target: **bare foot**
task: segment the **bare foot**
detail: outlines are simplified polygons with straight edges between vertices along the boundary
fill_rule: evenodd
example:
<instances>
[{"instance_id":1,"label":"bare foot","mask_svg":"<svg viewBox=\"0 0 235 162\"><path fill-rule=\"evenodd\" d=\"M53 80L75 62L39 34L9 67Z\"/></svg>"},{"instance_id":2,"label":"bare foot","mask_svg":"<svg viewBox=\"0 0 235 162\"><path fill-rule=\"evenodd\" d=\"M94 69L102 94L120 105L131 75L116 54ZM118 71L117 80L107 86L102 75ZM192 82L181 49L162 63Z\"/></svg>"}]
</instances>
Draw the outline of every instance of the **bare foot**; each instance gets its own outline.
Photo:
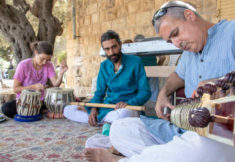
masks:
<instances>
[{"instance_id":1,"label":"bare foot","mask_svg":"<svg viewBox=\"0 0 235 162\"><path fill-rule=\"evenodd\" d=\"M119 156L124 156L119 152L112 146L107 150L111 153Z\"/></svg>"},{"instance_id":2,"label":"bare foot","mask_svg":"<svg viewBox=\"0 0 235 162\"><path fill-rule=\"evenodd\" d=\"M90 162L117 162L122 158L123 158L122 156L118 156L111 153L107 150L106 149L98 148L86 148L84 151L84 155L87 161Z\"/></svg>"}]
</instances>

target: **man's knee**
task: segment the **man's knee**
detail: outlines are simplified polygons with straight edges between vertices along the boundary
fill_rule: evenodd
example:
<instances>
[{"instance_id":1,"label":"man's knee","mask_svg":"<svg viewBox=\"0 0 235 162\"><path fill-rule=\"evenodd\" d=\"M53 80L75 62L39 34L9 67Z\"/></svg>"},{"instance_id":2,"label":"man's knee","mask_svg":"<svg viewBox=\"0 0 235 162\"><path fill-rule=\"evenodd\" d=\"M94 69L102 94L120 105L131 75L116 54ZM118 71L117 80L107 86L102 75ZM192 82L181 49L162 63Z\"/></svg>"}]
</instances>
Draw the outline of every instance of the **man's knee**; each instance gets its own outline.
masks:
<instances>
[{"instance_id":1,"label":"man's knee","mask_svg":"<svg viewBox=\"0 0 235 162\"><path fill-rule=\"evenodd\" d=\"M110 135L109 133L111 144L113 140L114 141L117 141L118 138L122 138L123 133L124 134L123 132L125 132L125 134L128 133L128 129L131 127L129 127L132 122L138 118L129 117L127 118L126 118L114 121L111 126L110 131Z\"/></svg>"},{"instance_id":2,"label":"man's knee","mask_svg":"<svg viewBox=\"0 0 235 162\"><path fill-rule=\"evenodd\" d=\"M77 110L76 108L77 106L72 105L68 105L64 108L64 112L63 113L65 117L69 116L70 114Z\"/></svg>"}]
</instances>

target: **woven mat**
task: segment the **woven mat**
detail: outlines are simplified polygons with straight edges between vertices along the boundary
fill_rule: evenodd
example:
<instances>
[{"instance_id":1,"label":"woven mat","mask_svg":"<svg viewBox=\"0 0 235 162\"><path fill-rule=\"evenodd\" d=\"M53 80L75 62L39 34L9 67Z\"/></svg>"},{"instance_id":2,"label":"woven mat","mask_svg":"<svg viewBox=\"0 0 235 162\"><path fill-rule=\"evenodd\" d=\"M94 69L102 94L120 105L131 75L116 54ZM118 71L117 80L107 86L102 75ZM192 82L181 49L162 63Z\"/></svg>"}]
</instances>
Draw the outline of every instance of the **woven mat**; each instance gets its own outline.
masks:
<instances>
[{"instance_id":1,"label":"woven mat","mask_svg":"<svg viewBox=\"0 0 235 162\"><path fill-rule=\"evenodd\" d=\"M31 161L77 161L75 162L86 161L82 158L81 154L84 148L85 142L87 138L97 133L101 133L101 127L91 127L87 124L82 124L70 121L66 119L53 119L43 118L45 119L36 122L26 123L17 122L11 119L6 121L7 122L0 123L0 162L20 161L24 162Z\"/></svg>"}]
</instances>

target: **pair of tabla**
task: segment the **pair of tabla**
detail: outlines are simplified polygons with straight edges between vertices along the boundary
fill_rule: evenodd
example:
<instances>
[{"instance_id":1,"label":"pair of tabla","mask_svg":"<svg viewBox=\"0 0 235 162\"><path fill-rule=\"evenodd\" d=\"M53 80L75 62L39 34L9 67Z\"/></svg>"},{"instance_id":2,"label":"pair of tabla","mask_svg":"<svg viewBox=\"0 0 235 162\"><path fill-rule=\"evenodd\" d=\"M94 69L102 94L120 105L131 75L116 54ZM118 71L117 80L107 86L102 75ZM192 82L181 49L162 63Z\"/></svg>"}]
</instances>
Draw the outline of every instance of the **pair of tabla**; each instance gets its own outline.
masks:
<instances>
[{"instance_id":1,"label":"pair of tabla","mask_svg":"<svg viewBox=\"0 0 235 162\"><path fill-rule=\"evenodd\" d=\"M43 103L40 99L41 97L41 93L37 91L31 90L23 90L20 97L17 101L17 114L14 118L18 121L33 121L40 120L42 117L40 110ZM71 102L74 101L73 89L63 88L48 88L50 89L46 89L46 93L44 101L45 105L47 108L49 112L48 113L48 117L51 118L63 118L63 111L65 106Z\"/></svg>"}]
</instances>

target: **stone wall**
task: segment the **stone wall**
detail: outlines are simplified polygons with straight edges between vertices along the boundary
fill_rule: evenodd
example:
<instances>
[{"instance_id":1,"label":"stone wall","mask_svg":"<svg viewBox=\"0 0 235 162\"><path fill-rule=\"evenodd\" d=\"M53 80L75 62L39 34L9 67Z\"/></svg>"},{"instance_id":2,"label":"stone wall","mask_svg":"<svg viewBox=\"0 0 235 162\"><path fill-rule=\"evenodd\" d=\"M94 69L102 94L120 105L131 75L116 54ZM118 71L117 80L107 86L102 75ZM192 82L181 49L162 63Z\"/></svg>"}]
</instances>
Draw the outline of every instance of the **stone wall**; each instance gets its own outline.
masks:
<instances>
[{"instance_id":1,"label":"stone wall","mask_svg":"<svg viewBox=\"0 0 235 162\"><path fill-rule=\"evenodd\" d=\"M70 18L66 24L67 30L67 42L68 64L69 68L67 76L68 86L75 89L75 95L80 96L84 96L91 91L92 78L97 76L100 64L105 58L99 56L100 42L100 36L109 29L114 30L119 33L122 40L129 39L133 40L136 34L142 34L146 37L151 37L155 36L154 30L151 24L152 16L155 12L166 0L75 0L76 14L76 33L77 37L73 40L72 19L72 0L70 0L68 7L68 15ZM187 0L196 7L201 15L208 20L215 22L217 21L216 14L216 0Z\"/></svg>"}]
</instances>

